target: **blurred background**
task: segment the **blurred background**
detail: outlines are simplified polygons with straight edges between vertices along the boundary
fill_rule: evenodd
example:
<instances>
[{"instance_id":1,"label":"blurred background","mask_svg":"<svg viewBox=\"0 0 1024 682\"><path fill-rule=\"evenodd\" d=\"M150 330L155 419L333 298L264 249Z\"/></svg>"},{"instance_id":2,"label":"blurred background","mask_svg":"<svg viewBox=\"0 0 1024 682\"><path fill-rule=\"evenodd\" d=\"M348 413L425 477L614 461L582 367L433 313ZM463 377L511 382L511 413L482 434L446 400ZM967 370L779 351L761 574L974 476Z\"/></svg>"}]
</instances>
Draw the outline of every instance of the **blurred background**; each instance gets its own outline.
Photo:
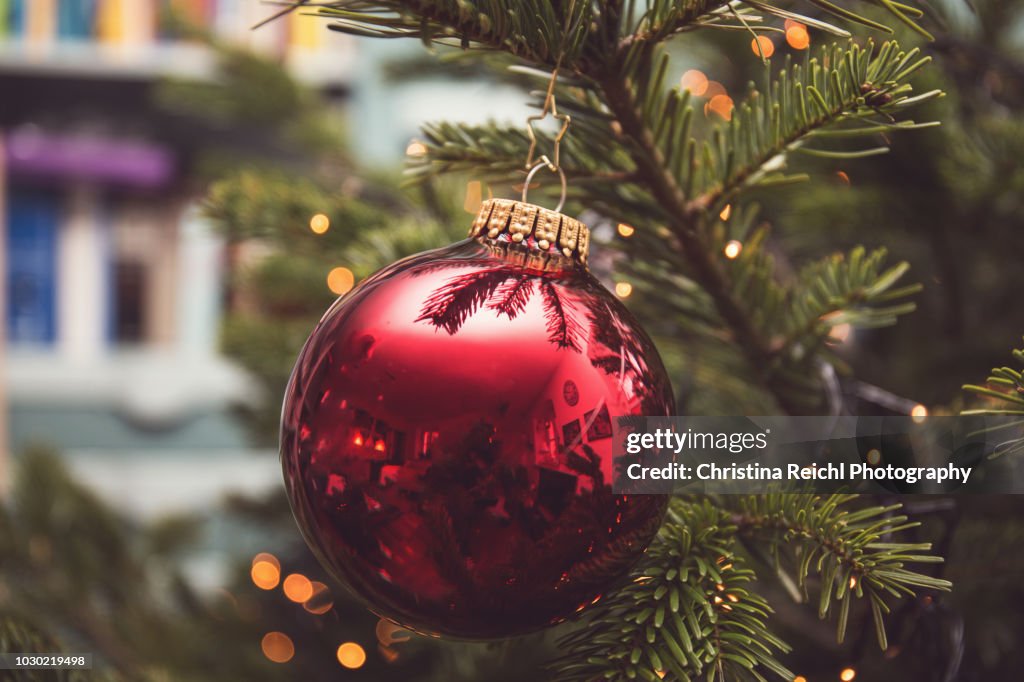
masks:
<instances>
[{"instance_id":1,"label":"blurred background","mask_svg":"<svg viewBox=\"0 0 1024 682\"><path fill-rule=\"evenodd\" d=\"M0 0L0 336L4 373L0 389L0 651L91 651L97 656L97 672L79 679L517 680L535 676L554 645L551 633L493 645L435 643L381 622L336 589L305 550L284 500L275 441L281 395L296 353L323 310L361 278L399 257L461 239L483 197L513 192L469 177L402 189L402 159L421 155L418 125L435 120L522 122L529 113L521 81L472 63L429 56L418 42L360 40L328 30L325 20L297 12L250 31L276 7L251 0ZM925 286L917 312L891 330L835 334L851 378L842 384L852 407L865 414L919 403L933 413L954 413L963 406L959 386L1006 362L1024 332L1024 194L1024 3L1011 0L966 5L952 0L932 8L939 40L923 48L937 60L919 88L942 87L949 95L919 116L943 120L943 127L895 139L892 153L878 159L812 164L813 183L760 197L760 220L774 225L781 270L857 243L888 247ZM1024 622L1024 505L1015 498L909 500L948 565L939 569L958 586L950 597L923 595L898 613L885 655L871 649L870 627L840 647L809 611L777 597L779 623L796 650L785 662L813 682L859 671L861 679L1016 680ZM617 270L616 244L640 228L594 214L596 273L646 321L667 360L682 404L692 413L736 413L746 407L743 385L704 375L671 325ZM748 35L697 33L683 41L672 64L709 121L727 117L749 81L765 77ZM797 59L828 37L797 25L761 49Z\"/></svg>"}]
</instances>

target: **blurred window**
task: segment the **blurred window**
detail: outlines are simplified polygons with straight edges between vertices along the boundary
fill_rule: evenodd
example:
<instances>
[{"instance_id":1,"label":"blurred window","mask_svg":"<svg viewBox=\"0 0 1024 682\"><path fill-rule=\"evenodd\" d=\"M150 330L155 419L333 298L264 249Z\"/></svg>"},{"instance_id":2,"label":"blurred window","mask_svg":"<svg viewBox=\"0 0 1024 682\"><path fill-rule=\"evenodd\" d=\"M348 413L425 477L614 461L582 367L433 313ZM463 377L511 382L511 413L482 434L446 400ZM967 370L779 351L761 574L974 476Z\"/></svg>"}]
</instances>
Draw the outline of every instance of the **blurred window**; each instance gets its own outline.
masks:
<instances>
[{"instance_id":1,"label":"blurred window","mask_svg":"<svg viewBox=\"0 0 1024 682\"><path fill-rule=\"evenodd\" d=\"M59 218L59 207L56 195L39 192L26 192L12 189L8 197L7 272L7 338L13 344L48 345L55 341L56 331L55 315L57 234Z\"/></svg>"},{"instance_id":2,"label":"blurred window","mask_svg":"<svg viewBox=\"0 0 1024 682\"><path fill-rule=\"evenodd\" d=\"M24 6L25 0L0 0L0 38L15 37L20 37L24 29L25 8Z\"/></svg>"},{"instance_id":3,"label":"blurred window","mask_svg":"<svg viewBox=\"0 0 1024 682\"><path fill-rule=\"evenodd\" d=\"M58 33L61 38L74 39L88 39L92 37L94 32L96 19L97 0L59 0L58 7Z\"/></svg>"},{"instance_id":4,"label":"blurred window","mask_svg":"<svg viewBox=\"0 0 1024 682\"><path fill-rule=\"evenodd\" d=\"M119 259L114 262L113 283L113 340L119 344L131 344L140 343L145 340L146 320L147 268L142 262L128 259Z\"/></svg>"}]
</instances>

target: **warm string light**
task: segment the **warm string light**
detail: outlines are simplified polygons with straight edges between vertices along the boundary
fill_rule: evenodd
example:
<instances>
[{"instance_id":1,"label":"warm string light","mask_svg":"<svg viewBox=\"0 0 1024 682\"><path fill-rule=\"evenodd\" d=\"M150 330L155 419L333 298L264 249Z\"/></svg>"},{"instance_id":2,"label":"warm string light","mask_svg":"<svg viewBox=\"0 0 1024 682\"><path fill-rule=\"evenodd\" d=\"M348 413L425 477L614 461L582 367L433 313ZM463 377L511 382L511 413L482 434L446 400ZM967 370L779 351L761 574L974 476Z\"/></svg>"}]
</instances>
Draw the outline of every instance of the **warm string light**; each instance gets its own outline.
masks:
<instances>
[{"instance_id":1,"label":"warm string light","mask_svg":"<svg viewBox=\"0 0 1024 682\"><path fill-rule=\"evenodd\" d=\"M810 36L806 26L798 22L791 20L787 20L785 33L787 44L792 48L796 50L803 50L808 48L810 44Z\"/></svg>"},{"instance_id":2,"label":"warm string light","mask_svg":"<svg viewBox=\"0 0 1024 682\"><path fill-rule=\"evenodd\" d=\"M311 583L312 591L311 596L303 603L303 607L306 611L315 615L322 615L333 609L333 601L329 589L324 583L315 581Z\"/></svg>"},{"instance_id":3,"label":"warm string light","mask_svg":"<svg viewBox=\"0 0 1024 682\"><path fill-rule=\"evenodd\" d=\"M928 409L922 404L917 404L912 409L910 415L912 418L913 422L919 424L924 422L928 416Z\"/></svg>"},{"instance_id":4,"label":"warm string light","mask_svg":"<svg viewBox=\"0 0 1024 682\"><path fill-rule=\"evenodd\" d=\"M339 646L336 653L337 659L342 666L349 669L357 669L363 666L366 660L366 653L362 646L354 642L345 642Z\"/></svg>"},{"instance_id":5,"label":"warm string light","mask_svg":"<svg viewBox=\"0 0 1024 682\"><path fill-rule=\"evenodd\" d=\"M627 282L619 282L615 284L615 293L621 298L626 298L630 296L632 292L633 288L631 284Z\"/></svg>"},{"instance_id":6,"label":"warm string light","mask_svg":"<svg viewBox=\"0 0 1024 682\"><path fill-rule=\"evenodd\" d=\"M799 676L794 677L792 681L793 682L807 682L807 678L803 677L805 676L797 675Z\"/></svg>"},{"instance_id":7,"label":"warm string light","mask_svg":"<svg viewBox=\"0 0 1024 682\"><path fill-rule=\"evenodd\" d=\"M709 81L706 75L702 72L696 69L692 69L685 72L680 79L680 89L687 90L694 96L704 96L709 86Z\"/></svg>"},{"instance_id":8,"label":"warm string light","mask_svg":"<svg viewBox=\"0 0 1024 682\"><path fill-rule=\"evenodd\" d=\"M840 324L833 325L829 331L829 337L834 340L840 342L844 342L848 340L852 332L852 326L848 323L840 323Z\"/></svg>"},{"instance_id":9,"label":"warm string light","mask_svg":"<svg viewBox=\"0 0 1024 682\"><path fill-rule=\"evenodd\" d=\"M409 631L391 621L380 618L375 629L376 635L380 644L387 647L393 644L409 641L411 638Z\"/></svg>"},{"instance_id":10,"label":"warm string light","mask_svg":"<svg viewBox=\"0 0 1024 682\"><path fill-rule=\"evenodd\" d=\"M730 240L725 246L723 250L724 255L729 259L734 259L738 257L742 251L743 246L741 242L737 240Z\"/></svg>"},{"instance_id":11,"label":"warm string light","mask_svg":"<svg viewBox=\"0 0 1024 682\"><path fill-rule=\"evenodd\" d=\"M775 46L771 39L764 35L758 36L751 41L751 48L754 54L765 59L769 58L774 54Z\"/></svg>"},{"instance_id":12,"label":"warm string light","mask_svg":"<svg viewBox=\"0 0 1024 682\"><path fill-rule=\"evenodd\" d=\"M310 599L313 595L313 587L311 581L303 575L299 574L291 574L285 578L282 586L285 596L290 600L297 603L304 603Z\"/></svg>"},{"instance_id":13,"label":"warm string light","mask_svg":"<svg viewBox=\"0 0 1024 682\"><path fill-rule=\"evenodd\" d=\"M628 224L624 223L619 223L617 227L617 231L620 236L627 238L633 235L635 231L635 228Z\"/></svg>"},{"instance_id":14,"label":"warm string light","mask_svg":"<svg viewBox=\"0 0 1024 682\"><path fill-rule=\"evenodd\" d=\"M354 274L348 268L342 267L336 267L329 272L327 278L327 284L330 291L337 295L343 295L352 289L354 282Z\"/></svg>"},{"instance_id":15,"label":"warm string light","mask_svg":"<svg viewBox=\"0 0 1024 682\"><path fill-rule=\"evenodd\" d=\"M727 204L722 210L719 215L720 219L723 221L728 221L731 214L731 204Z\"/></svg>"},{"instance_id":16,"label":"warm string light","mask_svg":"<svg viewBox=\"0 0 1024 682\"><path fill-rule=\"evenodd\" d=\"M318 235L326 233L330 227L330 220L324 213L317 213L311 217L309 224L311 231Z\"/></svg>"},{"instance_id":17,"label":"warm string light","mask_svg":"<svg viewBox=\"0 0 1024 682\"><path fill-rule=\"evenodd\" d=\"M734 103L731 97L726 94L719 94L712 97L705 105L705 115L708 116L713 113L719 116L723 119L727 121L731 120Z\"/></svg>"},{"instance_id":18,"label":"warm string light","mask_svg":"<svg viewBox=\"0 0 1024 682\"><path fill-rule=\"evenodd\" d=\"M415 158L424 156L427 152L426 146L418 140L412 140L408 145L405 151L407 156Z\"/></svg>"},{"instance_id":19,"label":"warm string light","mask_svg":"<svg viewBox=\"0 0 1024 682\"><path fill-rule=\"evenodd\" d=\"M280 566L278 560L273 555L266 553L260 553L255 556L252 563L250 574L253 583L259 588L265 590L272 590L277 586L280 580Z\"/></svg>"},{"instance_id":20,"label":"warm string light","mask_svg":"<svg viewBox=\"0 0 1024 682\"><path fill-rule=\"evenodd\" d=\"M848 667L843 669L840 673L839 677L842 682L850 682L855 679L856 675L856 671L852 667Z\"/></svg>"},{"instance_id":21,"label":"warm string light","mask_svg":"<svg viewBox=\"0 0 1024 682\"><path fill-rule=\"evenodd\" d=\"M281 632L274 631L266 634L261 641L261 648L265 657L271 661L277 663L285 663L293 658L295 651L294 644L289 636Z\"/></svg>"}]
</instances>

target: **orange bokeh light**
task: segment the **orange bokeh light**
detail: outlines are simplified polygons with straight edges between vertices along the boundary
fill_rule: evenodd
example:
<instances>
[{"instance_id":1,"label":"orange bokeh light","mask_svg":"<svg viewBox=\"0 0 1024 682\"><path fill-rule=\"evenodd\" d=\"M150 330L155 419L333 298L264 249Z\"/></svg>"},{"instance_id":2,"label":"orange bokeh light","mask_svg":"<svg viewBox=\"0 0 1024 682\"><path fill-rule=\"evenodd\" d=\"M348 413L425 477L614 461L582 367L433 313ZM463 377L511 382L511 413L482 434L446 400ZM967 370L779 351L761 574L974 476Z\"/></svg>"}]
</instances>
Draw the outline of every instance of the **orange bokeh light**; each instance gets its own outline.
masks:
<instances>
[{"instance_id":1,"label":"orange bokeh light","mask_svg":"<svg viewBox=\"0 0 1024 682\"><path fill-rule=\"evenodd\" d=\"M310 229L316 234L323 234L328 231L330 224L329 218L325 214L317 213L310 220Z\"/></svg>"},{"instance_id":2,"label":"orange bokeh light","mask_svg":"<svg viewBox=\"0 0 1024 682\"><path fill-rule=\"evenodd\" d=\"M278 584L280 580L280 571L278 565L266 560L258 560L253 563L251 570L251 578L254 584L261 589L266 590L274 589Z\"/></svg>"},{"instance_id":3,"label":"orange bokeh light","mask_svg":"<svg viewBox=\"0 0 1024 682\"><path fill-rule=\"evenodd\" d=\"M327 279L327 283L330 290L337 295L342 295L351 290L354 284L354 274L348 268L342 267L336 267L329 272Z\"/></svg>"},{"instance_id":4,"label":"orange bokeh light","mask_svg":"<svg viewBox=\"0 0 1024 682\"><path fill-rule=\"evenodd\" d=\"M692 69L685 72L680 79L680 88L689 91L696 96L702 96L706 93L709 83L707 76L702 72L696 69Z\"/></svg>"},{"instance_id":5,"label":"orange bokeh light","mask_svg":"<svg viewBox=\"0 0 1024 682\"><path fill-rule=\"evenodd\" d=\"M754 54L764 58L769 58L773 55L775 48L774 43L766 36L758 36L751 41L751 48Z\"/></svg>"},{"instance_id":6,"label":"orange bokeh light","mask_svg":"<svg viewBox=\"0 0 1024 682\"><path fill-rule=\"evenodd\" d=\"M856 671L852 668L848 667L841 671L839 677L842 682L851 682L856 676Z\"/></svg>"},{"instance_id":7,"label":"orange bokeh light","mask_svg":"<svg viewBox=\"0 0 1024 682\"><path fill-rule=\"evenodd\" d=\"M313 587L311 581L303 575L299 574L291 574L284 579L283 586L283 590L286 597L293 602L302 603L306 602L313 594Z\"/></svg>"},{"instance_id":8,"label":"orange bokeh light","mask_svg":"<svg viewBox=\"0 0 1024 682\"><path fill-rule=\"evenodd\" d=\"M706 114L709 112L715 113L726 121L731 120L734 104L732 98L725 94L713 96L706 106Z\"/></svg>"},{"instance_id":9,"label":"orange bokeh light","mask_svg":"<svg viewBox=\"0 0 1024 682\"><path fill-rule=\"evenodd\" d=\"M337 658L340 664L345 667L351 669L357 669L363 666L366 660L366 653L362 646L354 642L347 642L340 645L337 650Z\"/></svg>"},{"instance_id":10,"label":"orange bokeh light","mask_svg":"<svg viewBox=\"0 0 1024 682\"><path fill-rule=\"evenodd\" d=\"M303 604L304 609L310 613L317 615L322 615L333 609L333 601L329 589L324 583L315 581L311 583L312 589L312 595Z\"/></svg>"},{"instance_id":11,"label":"orange bokeh light","mask_svg":"<svg viewBox=\"0 0 1024 682\"><path fill-rule=\"evenodd\" d=\"M708 100L719 95L726 95L727 93L726 89L720 82L714 81L709 81L706 89L704 95Z\"/></svg>"},{"instance_id":12,"label":"orange bokeh light","mask_svg":"<svg viewBox=\"0 0 1024 682\"><path fill-rule=\"evenodd\" d=\"M810 37L807 28L801 24L794 23L786 29L786 40L789 46L797 50L803 50L808 48L810 44Z\"/></svg>"},{"instance_id":13,"label":"orange bokeh light","mask_svg":"<svg viewBox=\"0 0 1024 682\"><path fill-rule=\"evenodd\" d=\"M294 655L295 650L294 645L290 637L283 633L274 631L268 633L262 638L261 646L263 654L271 661L277 663L284 663L290 660Z\"/></svg>"}]
</instances>

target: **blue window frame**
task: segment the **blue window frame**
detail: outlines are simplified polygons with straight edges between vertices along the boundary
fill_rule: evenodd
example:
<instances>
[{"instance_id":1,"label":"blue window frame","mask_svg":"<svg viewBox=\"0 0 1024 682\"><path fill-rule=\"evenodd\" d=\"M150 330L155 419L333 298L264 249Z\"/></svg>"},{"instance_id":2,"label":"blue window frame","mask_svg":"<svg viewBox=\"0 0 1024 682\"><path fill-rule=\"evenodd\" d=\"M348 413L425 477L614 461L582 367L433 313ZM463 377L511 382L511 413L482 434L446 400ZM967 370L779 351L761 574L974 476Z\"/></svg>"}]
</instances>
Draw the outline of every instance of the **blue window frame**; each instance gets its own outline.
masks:
<instances>
[{"instance_id":1,"label":"blue window frame","mask_svg":"<svg viewBox=\"0 0 1024 682\"><path fill-rule=\"evenodd\" d=\"M6 294L7 298L7 338L10 343L21 345L52 345L56 338L56 272L59 208L56 196L50 193L21 191L14 189L7 198L7 270Z\"/></svg>"}]
</instances>

